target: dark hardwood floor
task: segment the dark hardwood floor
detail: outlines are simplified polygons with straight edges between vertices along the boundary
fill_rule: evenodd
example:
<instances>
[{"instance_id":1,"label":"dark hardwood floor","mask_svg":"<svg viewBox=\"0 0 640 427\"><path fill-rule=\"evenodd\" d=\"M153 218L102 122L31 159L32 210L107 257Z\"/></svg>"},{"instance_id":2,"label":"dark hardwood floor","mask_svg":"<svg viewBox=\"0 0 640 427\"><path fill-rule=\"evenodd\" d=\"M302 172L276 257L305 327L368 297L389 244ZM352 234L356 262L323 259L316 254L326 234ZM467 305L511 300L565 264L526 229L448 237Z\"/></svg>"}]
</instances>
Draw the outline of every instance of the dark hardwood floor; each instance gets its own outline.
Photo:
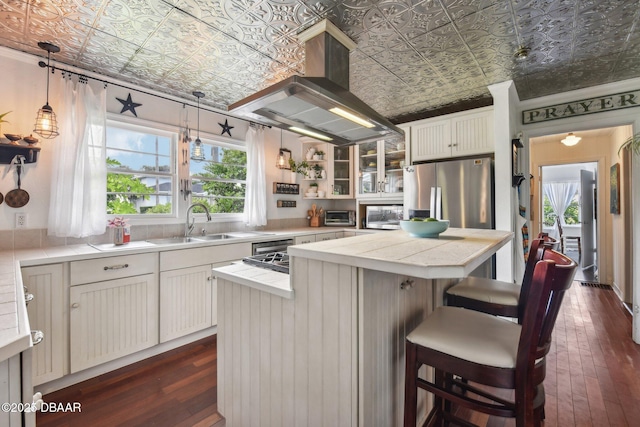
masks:
<instances>
[{"instance_id":1,"label":"dark hardwood floor","mask_svg":"<svg viewBox=\"0 0 640 427\"><path fill-rule=\"evenodd\" d=\"M217 413L216 368L216 337L213 336L69 387L44 396L44 401L57 403L80 402L82 413L37 413L37 427L123 426L130 427L138 426L197 427L224 427L224 419Z\"/></svg>"},{"instance_id":2,"label":"dark hardwood floor","mask_svg":"<svg viewBox=\"0 0 640 427\"><path fill-rule=\"evenodd\" d=\"M564 302L555 328L553 347L548 357L548 369L545 387L547 398L545 427L590 426L595 427L640 425L640 347L631 340L631 317L611 290L582 286L575 281ZM45 402L81 402L82 413L38 413L37 427L94 426L158 426L177 427L210 426L223 427L225 423L216 410L216 339L212 337L84 382L45 396ZM512 420L461 411L466 419L481 426L492 427L515 426Z\"/></svg>"}]
</instances>

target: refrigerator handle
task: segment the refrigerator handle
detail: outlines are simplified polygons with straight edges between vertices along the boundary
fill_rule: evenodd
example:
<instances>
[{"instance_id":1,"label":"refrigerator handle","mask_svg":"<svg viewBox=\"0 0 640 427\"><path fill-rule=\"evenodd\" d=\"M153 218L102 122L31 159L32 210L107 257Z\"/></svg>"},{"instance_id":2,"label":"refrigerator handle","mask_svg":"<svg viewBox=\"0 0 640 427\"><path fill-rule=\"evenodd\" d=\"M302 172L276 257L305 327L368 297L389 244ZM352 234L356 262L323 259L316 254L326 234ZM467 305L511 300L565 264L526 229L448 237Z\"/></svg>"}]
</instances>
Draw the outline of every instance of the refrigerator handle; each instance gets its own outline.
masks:
<instances>
[{"instance_id":1,"label":"refrigerator handle","mask_svg":"<svg viewBox=\"0 0 640 427\"><path fill-rule=\"evenodd\" d=\"M435 218L440 220L441 218L442 220L442 188L437 186L436 191L436 211Z\"/></svg>"},{"instance_id":2,"label":"refrigerator handle","mask_svg":"<svg viewBox=\"0 0 640 427\"><path fill-rule=\"evenodd\" d=\"M435 218L436 206L436 187L431 187L430 198L430 215Z\"/></svg>"}]
</instances>

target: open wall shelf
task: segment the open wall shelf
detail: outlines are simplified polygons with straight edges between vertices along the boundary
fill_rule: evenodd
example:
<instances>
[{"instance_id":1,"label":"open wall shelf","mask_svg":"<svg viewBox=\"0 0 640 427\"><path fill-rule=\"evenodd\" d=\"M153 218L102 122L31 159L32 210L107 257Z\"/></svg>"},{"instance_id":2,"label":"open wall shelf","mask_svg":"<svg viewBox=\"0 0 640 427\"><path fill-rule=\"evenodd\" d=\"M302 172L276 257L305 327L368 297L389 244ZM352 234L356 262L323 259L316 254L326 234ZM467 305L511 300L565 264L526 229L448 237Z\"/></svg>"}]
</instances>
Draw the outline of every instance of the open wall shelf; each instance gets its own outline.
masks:
<instances>
[{"instance_id":1,"label":"open wall shelf","mask_svg":"<svg viewBox=\"0 0 640 427\"><path fill-rule=\"evenodd\" d=\"M12 144L6 144L0 143L0 164L10 164L13 159L16 155L21 155L25 157L25 163L33 163L37 161L37 158L41 148L37 147Z\"/></svg>"}]
</instances>

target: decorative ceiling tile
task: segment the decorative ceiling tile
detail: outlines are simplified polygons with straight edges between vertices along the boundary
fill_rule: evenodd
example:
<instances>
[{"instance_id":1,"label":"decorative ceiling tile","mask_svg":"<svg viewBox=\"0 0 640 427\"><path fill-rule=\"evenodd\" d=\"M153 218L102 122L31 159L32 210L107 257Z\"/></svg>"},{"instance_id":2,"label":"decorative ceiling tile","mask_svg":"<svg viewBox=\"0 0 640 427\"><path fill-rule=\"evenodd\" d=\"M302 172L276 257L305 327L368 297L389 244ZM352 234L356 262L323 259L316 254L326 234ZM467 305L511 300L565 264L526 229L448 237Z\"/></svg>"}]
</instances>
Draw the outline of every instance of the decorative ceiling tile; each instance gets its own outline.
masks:
<instances>
[{"instance_id":1,"label":"decorative ceiling tile","mask_svg":"<svg viewBox=\"0 0 640 427\"><path fill-rule=\"evenodd\" d=\"M463 101L490 97L486 86L513 78L521 100L640 76L640 12L636 0L345 0L0 0L0 45L43 57L38 41L49 41L62 47L52 58L56 63L86 69L193 101L192 90L201 90L207 94L202 104L223 109L229 104L294 74L304 75L304 46L297 38L299 32L326 17L358 44L350 56L350 90L388 118L409 117ZM513 55L521 45L531 50L528 57L520 62Z\"/></svg>"}]
</instances>

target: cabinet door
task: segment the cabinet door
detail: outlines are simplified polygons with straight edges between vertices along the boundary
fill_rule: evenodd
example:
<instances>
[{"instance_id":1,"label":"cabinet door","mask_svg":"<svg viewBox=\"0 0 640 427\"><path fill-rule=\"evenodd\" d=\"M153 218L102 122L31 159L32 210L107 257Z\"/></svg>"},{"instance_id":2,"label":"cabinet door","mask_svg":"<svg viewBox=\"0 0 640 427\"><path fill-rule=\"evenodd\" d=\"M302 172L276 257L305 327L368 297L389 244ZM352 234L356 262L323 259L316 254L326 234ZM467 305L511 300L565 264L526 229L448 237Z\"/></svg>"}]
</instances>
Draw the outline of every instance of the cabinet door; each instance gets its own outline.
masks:
<instances>
[{"instance_id":1,"label":"cabinet door","mask_svg":"<svg viewBox=\"0 0 640 427\"><path fill-rule=\"evenodd\" d=\"M452 150L451 123L451 119L445 119L419 124L411 127L411 158L412 162L451 157Z\"/></svg>"},{"instance_id":2,"label":"cabinet door","mask_svg":"<svg viewBox=\"0 0 640 427\"><path fill-rule=\"evenodd\" d=\"M298 236L294 237L294 244L301 244L315 242L316 240L316 236L314 235L305 235L303 236Z\"/></svg>"},{"instance_id":3,"label":"cabinet door","mask_svg":"<svg viewBox=\"0 0 640 427\"><path fill-rule=\"evenodd\" d=\"M494 151L493 120L493 110L460 116L452 118L452 156L463 156L490 153Z\"/></svg>"},{"instance_id":4,"label":"cabinet door","mask_svg":"<svg viewBox=\"0 0 640 427\"><path fill-rule=\"evenodd\" d=\"M330 232L332 233L324 233L318 234L315 236L318 243L320 241L333 240L337 238L337 236L335 232Z\"/></svg>"},{"instance_id":5,"label":"cabinet door","mask_svg":"<svg viewBox=\"0 0 640 427\"><path fill-rule=\"evenodd\" d=\"M397 196L401 197L403 192L403 169L406 159L406 146L404 141L393 140L389 140L379 141L379 148L380 155L378 163L382 179L381 192L383 197L392 197Z\"/></svg>"},{"instance_id":6,"label":"cabinet door","mask_svg":"<svg viewBox=\"0 0 640 427\"><path fill-rule=\"evenodd\" d=\"M330 145L329 152L328 177L328 197L334 199L354 198L353 187L353 148Z\"/></svg>"},{"instance_id":7,"label":"cabinet door","mask_svg":"<svg viewBox=\"0 0 640 427\"><path fill-rule=\"evenodd\" d=\"M212 277L211 264L201 266L162 272L160 276L160 342L165 342L212 326Z\"/></svg>"},{"instance_id":8,"label":"cabinet door","mask_svg":"<svg viewBox=\"0 0 640 427\"><path fill-rule=\"evenodd\" d=\"M376 141L356 145L357 167L357 188L356 195L360 198L378 198L381 190L380 186L381 178L379 167L379 157L378 142Z\"/></svg>"},{"instance_id":9,"label":"cabinet door","mask_svg":"<svg viewBox=\"0 0 640 427\"><path fill-rule=\"evenodd\" d=\"M23 283L28 293L33 295L33 299L27 304L27 309L31 331L40 330L44 335L44 339L32 348L32 363L33 385L38 385L62 377L64 373L64 350L66 346L66 340L64 316L63 281L63 264L58 264L21 268Z\"/></svg>"},{"instance_id":10,"label":"cabinet door","mask_svg":"<svg viewBox=\"0 0 640 427\"><path fill-rule=\"evenodd\" d=\"M70 365L72 373L116 359L156 345L158 341L158 283L156 273L70 287Z\"/></svg>"}]
</instances>

